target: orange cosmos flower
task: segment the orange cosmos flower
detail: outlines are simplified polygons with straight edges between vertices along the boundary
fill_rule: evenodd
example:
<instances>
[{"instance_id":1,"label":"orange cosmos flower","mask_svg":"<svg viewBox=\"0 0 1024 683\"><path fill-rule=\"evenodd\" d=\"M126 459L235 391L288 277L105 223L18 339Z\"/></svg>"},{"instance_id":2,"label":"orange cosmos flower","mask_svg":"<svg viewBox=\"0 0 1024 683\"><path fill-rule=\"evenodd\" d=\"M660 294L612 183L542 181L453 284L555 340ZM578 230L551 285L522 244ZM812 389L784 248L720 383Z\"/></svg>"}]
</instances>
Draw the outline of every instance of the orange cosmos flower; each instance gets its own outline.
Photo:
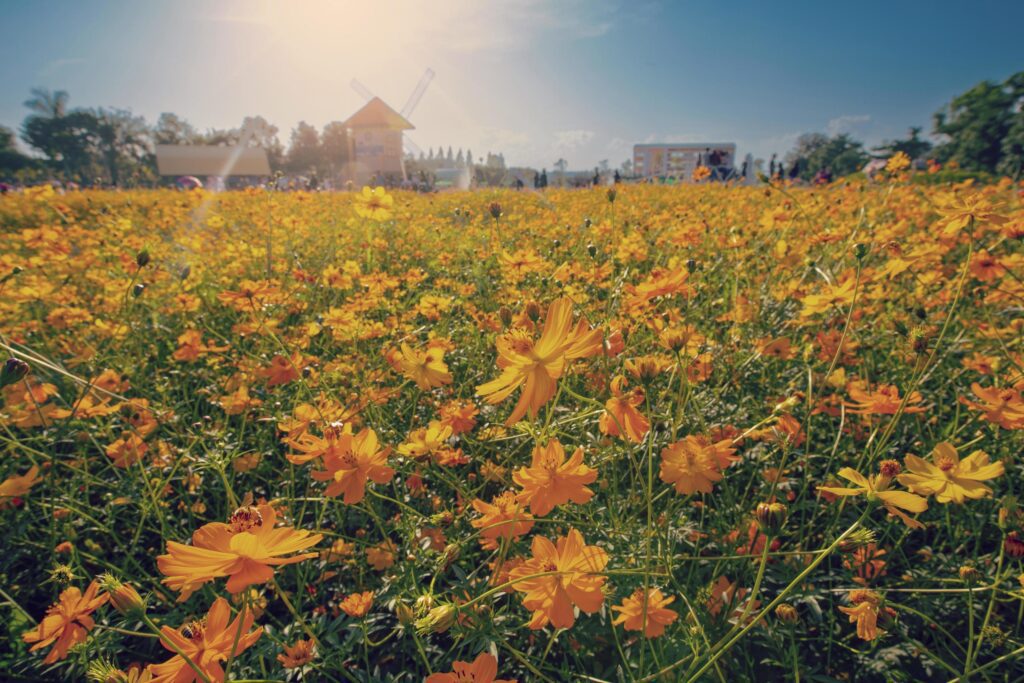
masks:
<instances>
[{"instance_id":1,"label":"orange cosmos flower","mask_svg":"<svg viewBox=\"0 0 1024 683\"><path fill-rule=\"evenodd\" d=\"M496 679L497 671L497 659L488 653L482 653L471 663L457 660L453 665L453 670L449 673L436 673L425 678L424 683L516 683L516 680L504 679Z\"/></svg>"},{"instance_id":2,"label":"orange cosmos flower","mask_svg":"<svg viewBox=\"0 0 1024 683\"><path fill-rule=\"evenodd\" d=\"M168 650L174 652L180 651L212 681L224 681L225 675L221 663L251 647L262 636L262 627L250 632L255 616L251 610L247 610L243 619L241 615L230 621L230 609L227 599L217 598L204 618L186 623L177 630L165 625L161 627L161 644ZM201 680L198 674L181 655L176 654L164 663L150 665L149 670L153 676L153 683L190 683Z\"/></svg>"},{"instance_id":3,"label":"orange cosmos flower","mask_svg":"<svg viewBox=\"0 0 1024 683\"><path fill-rule=\"evenodd\" d=\"M881 598L877 593L864 589L858 589L850 592L849 597L852 607L839 606L838 609L849 616L850 623L856 623L858 637L866 641L872 641L885 632L877 628L877 622Z\"/></svg>"},{"instance_id":4,"label":"orange cosmos flower","mask_svg":"<svg viewBox=\"0 0 1024 683\"><path fill-rule=\"evenodd\" d=\"M367 548L365 552L367 563L378 571L382 571L394 565L396 548L394 543L389 540L385 540L378 544Z\"/></svg>"},{"instance_id":5,"label":"orange cosmos flower","mask_svg":"<svg viewBox=\"0 0 1024 683\"><path fill-rule=\"evenodd\" d=\"M265 368L257 370L258 375L267 379L267 388L290 383L301 376L301 371L307 364L301 353L295 352L289 358L279 354L273 357L269 366Z\"/></svg>"},{"instance_id":6,"label":"orange cosmos flower","mask_svg":"<svg viewBox=\"0 0 1024 683\"><path fill-rule=\"evenodd\" d=\"M351 617L361 617L366 615L372 606L373 600L373 594L370 590L360 593L353 593L346 597L339 605L344 612Z\"/></svg>"},{"instance_id":7,"label":"orange cosmos flower","mask_svg":"<svg viewBox=\"0 0 1024 683\"><path fill-rule=\"evenodd\" d=\"M558 628L571 628L575 619L573 606L590 615L601 608L605 597L601 589L607 578L596 573L603 571L609 559L605 551L596 546L586 546L581 533L571 528L567 535L558 539L556 545L546 538L535 535L532 544L533 556L508 572L515 590L524 593L523 605L534 613L528 625L530 629L542 629L549 623Z\"/></svg>"},{"instance_id":8,"label":"orange cosmos flower","mask_svg":"<svg viewBox=\"0 0 1024 683\"><path fill-rule=\"evenodd\" d=\"M475 528L480 529L480 542L484 549L492 550L498 547L497 538L514 539L526 534L533 526L533 515L522 509L521 504L514 493L509 490L493 498L492 503L486 503L478 498L472 502L473 508L483 516L479 519L473 520L470 524Z\"/></svg>"},{"instance_id":9,"label":"orange cosmos flower","mask_svg":"<svg viewBox=\"0 0 1024 683\"><path fill-rule=\"evenodd\" d=\"M264 583L273 577L273 566L285 565L316 557L316 553L286 556L313 546L322 539L322 535L287 527L275 527L277 516L271 505L244 506L235 511L227 524L215 522L204 525L193 534L191 546L171 541L167 543L167 554L157 557L158 568L166 577L162 582L181 593L178 602L186 600L200 586L216 578L228 576L227 591L237 593L254 584Z\"/></svg>"},{"instance_id":10,"label":"orange cosmos flower","mask_svg":"<svg viewBox=\"0 0 1024 683\"><path fill-rule=\"evenodd\" d=\"M395 474L395 470L385 465L391 449L378 450L378 438L374 431L365 427L351 439L350 448L344 451L340 448L329 450L323 456L325 470L313 472L311 476L316 480L330 482L325 490L325 495L333 497L343 493L344 504L357 504L362 501L365 495L365 488L368 480L381 484L389 482Z\"/></svg>"},{"instance_id":11,"label":"orange cosmos flower","mask_svg":"<svg viewBox=\"0 0 1024 683\"><path fill-rule=\"evenodd\" d=\"M638 589L629 597L624 599L620 605L611 607L612 610L620 613L613 621L613 625L624 624L624 629L632 631L643 631L645 637L652 638L657 637L663 634L666 626L672 623L678 618L678 614L664 606L671 603L675 600L675 596L667 597L657 588L653 588L648 591L646 597L644 589Z\"/></svg>"},{"instance_id":12,"label":"orange cosmos flower","mask_svg":"<svg viewBox=\"0 0 1024 683\"><path fill-rule=\"evenodd\" d=\"M23 475L13 475L0 482L0 510L17 503L19 498L27 494L32 487L41 481L42 478L38 476L39 472L39 466L33 466Z\"/></svg>"},{"instance_id":13,"label":"orange cosmos flower","mask_svg":"<svg viewBox=\"0 0 1024 683\"><path fill-rule=\"evenodd\" d=\"M406 343L402 343L399 364L404 375L409 379L415 382L420 389L426 391L452 382L452 377L444 360L445 349L437 346L430 346L424 351L413 350Z\"/></svg>"},{"instance_id":14,"label":"orange cosmos flower","mask_svg":"<svg viewBox=\"0 0 1024 683\"><path fill-rule=\"evenodd\" d=\"M725 440L713 443L708 437L697 435L690 435L664 448L661 453L660 479L667 483L674 484L676 492L687 495L697 492L708 493L712 491L714 483L721 480L723 476L721 471L737 460L731 440Z\"/></svg>"},{"instance_id":15,"label":"orange cosmos flower","mask_svg":"<svg viewBox=\"0 0 1024 683\"><path fill-rule=\"evenodd\" d=\"M311 639L299 639L292 645L284 647L284 652L278 655L277 659L285 669L299 668L311 662L316 657L315 645Z\"/></svg>"},{"instance_id":16,"label":"orange cosmos flower","mask_svg":"<svg viewBox=\"0 0 1024 683\"><path fill-rule=\"evenodd\" d=\"M976 382L971 385L973 393L981 400L977 402L963 399L960 400L972 409L984 412L983 418L987 421L1008 430L1024 429L1024 399L1020 390L1013 388L1007 388L1001 389L994 387L985 388Z\"/></svg>"},{"instance_id":17,"label":"orange cosmos flower","mask_svg":"<svg viewBox=\"0 0 1024 683\"><path fill-rule=\"evenodd\" d=\"M544 446L536 446L533 451L531 467L522 468L513 473L513 481L524 489L517 497L520 502L529 505L530 511L537 516L545 516L555 507L571 501L580 504L588 502L594 494L586 485L594 482L597 477L597 471L583 464L583 451L579 447L567 461L564 449L557 440L552 439Z\"/></svg>"},{"instance_id":18,"label":"orange cosmos flower","mask_svg":"<svg viewBox=\"0 0 1024 683\"><path fill-rule=\"evenodd\" d=\"M870 390L866 382L854 381L849 384L848 391L851 401L844 403L850 408L849 412L866 415L892 415L897 412L902 401L899 395L899 390L893 385L880 384L874 390ZM908 398L903 412L907 414L924 412L925 407L912 405L921 402L922 398L918 392L913 391Z\"/></svg>"},{"instance_id":19,"label":"orange cosmos flower","mask_svg":"<svg viewBox=\"0 0 1024 683\"><path fill-rule=\"evenodd\" d=\"M602 334L600 330L591 329L582 318L574 329L572 325L572 300L564 297L553 302L548 310L541 336L536 342L530 333L521 328L513 330L499 338L496 344L499 356L497 363L503 372L498 378L477 387L478 394L484 396L489 403L496 404L506 399L517 388L522 387L520 399L505 425L514 424L528 413L531 418L536 416L540 408L554 396L558 380L563 374L568 363L576 359L593 356L601 352Z\"/></svg>"},{"instance_id":20,"label":"orange cosmos flower","mask_svg":"<svg viewBox=\"0 0 1024 683\"><path fill-rule=\"evenodd\" d=\"M118 468L124 469L140 461L148 450L148 444L136 434L126 433L119 439L107 446L106 453L111 459L113 465Z\"/></svg>"},{"instance_id":21,"label":"orange cosmos flower","mask_svg":"<svg viewBox=\"0 0 1024 683\"><path fill-rule=\"evenodd\" d=\"M105 593L98 596L99 586L98 581L93 581L87 588L84 594L76 587L69 587L60 594L58 601L48 609L46 615L37 627L23 634L22 638L25 643L34 643L29 652L36 651L52 644L52 648L44 660L44 664L51 664L67 657L68 650L73 646L85 641L87 632L93 628L95 622L89 615L96 609L107 601L109 596Z\"/></svg>"},{"instance_id":22,"label":"orange cosmos flower","mask_svg":"<svg viewBox=\"0 0 1024 683\"><path fill-rule=\"evenodd\" d=\"M623 436L636 443L641 443L649 428L649 422L643 414L636 408L644 402L644 391L639 387L627 393L623 393L627 382L623 376L617 376L612 381L611 385L612 397L605 403L605 411L599 418L599 428L602 433L611 436Z\"/></svg>"},{"instance_id":23,"label":"orange cosmos flower","mask_svg":"<svg viewBox=\"0 0 1024 683\"><path fill-rule=\"evenodd\" d=\"M469 402L461 403L457 401L452 401L442 406L439 410L440 422L444 425L451 427L453 435L459 435L471 431L476 425L476 417L480 412L474 404Z\"/></svg>"}]
</instances>

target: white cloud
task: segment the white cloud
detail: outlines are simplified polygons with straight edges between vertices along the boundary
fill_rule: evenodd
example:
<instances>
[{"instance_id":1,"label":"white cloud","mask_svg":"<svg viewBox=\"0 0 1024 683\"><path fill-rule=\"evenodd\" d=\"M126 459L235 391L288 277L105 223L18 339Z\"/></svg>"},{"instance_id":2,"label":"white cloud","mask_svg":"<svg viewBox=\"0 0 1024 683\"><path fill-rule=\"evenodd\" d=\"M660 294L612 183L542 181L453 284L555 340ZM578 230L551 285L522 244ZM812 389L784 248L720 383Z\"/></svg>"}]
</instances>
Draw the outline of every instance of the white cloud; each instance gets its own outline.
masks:
<instances>
[{"instance_id":1,"label":"white cloud","mask_svg":"<svg viewBox=\"0 0 1024 683\"><path fill-rule=\"evenodd\" d=\"M574 130L558 131L554 132L555 140L554 145L556 149L563 150L572 150L587 144L596 136L594 131L579 129Z\"/></svg>"},{"instance_id":2,"label":"white cloud","mask_svg":"<svg viewBox=\"0 0 1024 683\"><path fill-rule=\"evenodd\" d=\"M38 75L43 77L51 75L63 68L67 66L71 66L83 63L85 59L79 58L61 58L59 59L53 60L48 63L38 71Z\"/></svg>"},{"instance_id":3,"label":"white cloud","mask_svg":"<svg viewBox=\"0 0 1024 683\"><path fill-rule=\"evenodd\" d=\"M861 114L863 115L845 115L834 118L829 121L826 127L826 131L830 137L845 133L850 133L855 129L863 126L871 121L871 115Z\"/></svg>"}]
</instances>

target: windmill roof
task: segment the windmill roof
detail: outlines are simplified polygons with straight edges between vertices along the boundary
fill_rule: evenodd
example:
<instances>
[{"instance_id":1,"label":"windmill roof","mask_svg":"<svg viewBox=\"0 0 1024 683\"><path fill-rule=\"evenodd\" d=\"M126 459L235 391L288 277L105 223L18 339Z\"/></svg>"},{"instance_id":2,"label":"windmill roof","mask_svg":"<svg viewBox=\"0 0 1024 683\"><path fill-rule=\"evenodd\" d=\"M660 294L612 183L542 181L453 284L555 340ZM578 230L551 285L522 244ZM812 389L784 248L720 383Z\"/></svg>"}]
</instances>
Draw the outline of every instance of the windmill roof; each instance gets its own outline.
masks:
<instances>
[{"instance_id":1,"label":"windmill roof","mask_svg":"<svg viewBox=\"0 0 1024 683\"><path fill-rule=\"evenodd\" d=\"M412 124L378 97L375 97L350 117L344 124L347 128L385 128L395 130L406 130L415 128Z\"/></svg>"}]
</instances>

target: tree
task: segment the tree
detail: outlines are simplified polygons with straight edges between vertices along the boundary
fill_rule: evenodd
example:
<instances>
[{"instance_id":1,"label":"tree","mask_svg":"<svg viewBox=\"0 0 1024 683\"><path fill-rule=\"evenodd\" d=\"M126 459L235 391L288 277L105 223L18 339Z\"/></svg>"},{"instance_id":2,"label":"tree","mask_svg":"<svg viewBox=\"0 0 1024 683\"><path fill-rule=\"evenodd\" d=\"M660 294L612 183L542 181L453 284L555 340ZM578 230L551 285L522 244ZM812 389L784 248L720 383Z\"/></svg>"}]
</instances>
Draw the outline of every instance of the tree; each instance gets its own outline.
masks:
<instances>
[{"instance_id":1,"label":"tree","mask_svg":"<svg viewBox=\"0 0 1024 683\"><path fill-rule=\"evenodd\" d=\"M349 137L348 130L342 122L336 121L325 125L320 137L322 152L322 159L327 171L333 176L341 171L349 159Z\"/></svg>"},{"instance_id":2,"label":"tree","mask_svg":"<svg viewBox=\"0 0 1024 683\"><path fill-rule=\"evenodd\" d=\"M66 91L60 90L51 92L47 89L39 88L33 88L30 92L32 97L24 102L24 105L36 114L45 118L60 118L66 114L69 95Z\"/></svg>"},{"instance_id":3,"label":"tree","mask_svg":"<svg viewBox=\"0 0 1024 683\"><path fill-rule=\"evenodd\" d=\"M292 132L285 166L289 171L297 173L306 173L318 165L322 165L323 158L321 152L320 137L315 127L301 120Z\"/></svg>"},{"instance_id":4,"label":"tree","mask_svg":"<svg viewBox=\"0 0 1024 683\"><path fill-rule=\"evenodd\" d=\"M1024 72L1019 72L1009 78L1006 83L1011 91L1015 104L1006 134L1001 143L1001 157L997 167L997 172L1019 179L1024 175Z\"/></svg>"},{"instance_id":5,"label":"tree","mask_svg":"<svg viewBox=\"0 0 1024 683\"><path fill-rule=\"evenodd\" d=\"M246 144L250 147L259 147L266 151L271 169L276 170L280 168L284 158L284 148L278 137L279 129L261 116L248 116L243 120L240 132L249 136Z\"/></svg>"},{"instance_id":6,"label":"tree","mask_svg":"<svg viewBox=\"0 0 1024 683\"><path fill-rule=\"evenodd\" d=\"M907 139L885 142L873 151L886 156L891 156L899 152L903 152L912 160L921 159L932 150L933 146L931 142L921 139L920 135L922 131L922 127L910 127Z\"/></svg>"},{"instance_id":7,"label":"tree","mask_svg":"<svg viewBox=\"0 0 1024 683\"><path fill-rule=\"evenodd\" d=\"M806 133L798 138L793 149L786 156L785 165L791 169L796 165L799 177L810 181L819 170L828 169L836 176L846 175L860 170L869 159L863 148L863 143L852 139L846 134L841 134L831 138L821 133Z\"/></svg>"},{"instance_id":8,"label":"tree","mask_svg":"<svg viewBox=\"0 0 1024 683\"><path fill-rule=\"evenodd\" d=\"M22 125L21 136L24 141L43 155L48 166L67 180L83 181L97 177L102 173L97 155L99 122L93 113L78 110L55 117L33 114L27 117Z\"/></svg>"},{"instance_id":9,"label":"tree","mask_svg":"<svg viewBox=\"0 0 1024 683\"><path fill-rule=\"evenodd\" d=\"M1003 141L1007 136L1014 121L1014 114L1019 111L1021 91L1013 86L1023 77L1019 72L1002 84L984 81L958 96L945 108L934 115L935 133L946 137L946 142L938 148L938 158L943 161L954 161L965 170L995 172L1001 160Z\"/></svg>"},{"instance_id":10,"label":"tree","mask_svg":"<svg viewBox=\"0 0 1024 683\"><path fill-rule=\"evenodd\" d=\"M474 159L471 150L467 148L466 156L465 158L467 167L473 167L474 163Z\"/></svg>"},{"instance_id":11,"label":"tree","mask_svg":"<svg viewBox=\"0 0 1024 683\"><path fill-rule=\"evenodd\" d=\"M153 133L154 144L177 145L196 144L200 137L194 127L185 120L170 112L164 112L159 117Z\"/></svg>"},{"instance_id":12,"label":"tree","mask_svg":"<svg viewBox=\"0 0 1024 683\"><path fill-rule=\"evenodd\" d=\"M16 146L14 132L7 128L0 126L0 179L12 179L17 172L36 166L36 161L20 152Z\"/></svg>"},{"instance_id":13,"label":"tree","mask_svg":"<svg viewBox=\"0 0 1024 683\"><path fill-rule=\"evenodd\" d=\"M129 110L100 108L91 112L96 122L94 143L98 157L105 168L106 176L110 183L116 186L123 184L131 176L136 180L146 176L153 176L154 160L151 139L151 133L144 119L134 115Z\"/></svg>"}]
</instances>

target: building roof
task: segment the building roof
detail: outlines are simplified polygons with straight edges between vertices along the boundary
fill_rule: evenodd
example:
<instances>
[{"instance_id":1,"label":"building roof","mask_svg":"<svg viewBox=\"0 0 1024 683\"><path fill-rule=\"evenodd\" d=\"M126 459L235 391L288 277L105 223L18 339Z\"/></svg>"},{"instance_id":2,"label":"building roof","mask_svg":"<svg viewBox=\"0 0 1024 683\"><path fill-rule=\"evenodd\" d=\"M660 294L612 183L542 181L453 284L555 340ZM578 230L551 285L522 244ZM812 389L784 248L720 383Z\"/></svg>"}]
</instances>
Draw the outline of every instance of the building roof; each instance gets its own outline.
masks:
<instances>
[{"instance_id":1,"label":"building roof","mask_svg":"<svg viewBox=\"0 0 1024 683\"><path fill-rule=\"evenodd\" d=\"M382 128L394 130L407 130L415 128L411 123L385 103L379 97L375 97L343 123L347 128Z\"/></svg>"},{"instance_id":2,"label":"building roof","mask_svg":"<svg viewBox=\"0 0 1024 683\"><path fill-rule=\"evenodd\" d=\"M155 150L159 174L166 176L200 175L229 176L268 176L271 172L266 151L262 148L235 146L165 145L157 145Z\"/></svg>"}]
</instances>

